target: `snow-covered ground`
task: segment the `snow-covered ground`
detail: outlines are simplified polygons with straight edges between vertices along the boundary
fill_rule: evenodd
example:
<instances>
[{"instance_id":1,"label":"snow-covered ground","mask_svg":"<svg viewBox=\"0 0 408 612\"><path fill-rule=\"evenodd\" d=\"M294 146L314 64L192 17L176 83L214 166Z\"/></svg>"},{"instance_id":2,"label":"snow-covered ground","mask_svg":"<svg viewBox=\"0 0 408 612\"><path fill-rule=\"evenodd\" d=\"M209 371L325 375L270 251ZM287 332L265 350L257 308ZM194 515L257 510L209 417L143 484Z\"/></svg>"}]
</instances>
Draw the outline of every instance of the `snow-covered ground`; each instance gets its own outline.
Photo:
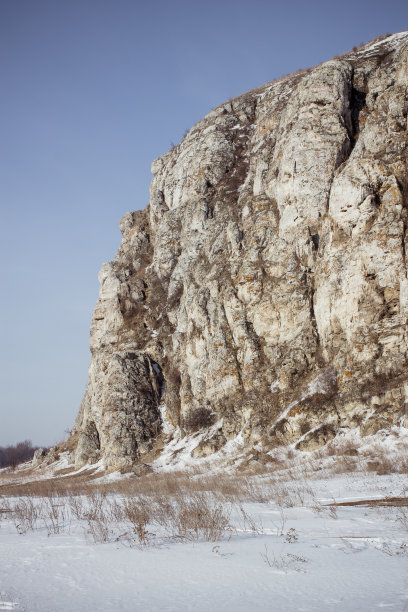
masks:
<instances>
[{"instance_id":1,"label":"snow-covered ground","mask_svg":"<svg viewBox=\"0 0 408 612\"><path fill-rule=\"evenodd\" d=\"M67 511L68 503L64 497L54 499L56 506L63 509L56 529L38 520L33 530L24 528L8 510L22 498L0 498L0 610L25 610L30 612L159 611L209 610L242 611L340 611L408 610L408 479L404 474L380 475L360 472L334 476L325 479L291 480L274 485L269 474L246 477L245 482L264 494L264 501L241 501L231 498L224 501L230 524L221 540L215 542L177 538L156 524L147 524L147 545L142 545L140 539L123 535L124 525L113 523L105 542L95 542L89 531L89 524ZM336 504L358 500L385 500L400 498L391 502L343 506ZM122 503L122 495L117 493L107 496L111 503ZM39 498L31 498L34 503L46 503Z\"/></svg>"}]
</instances>

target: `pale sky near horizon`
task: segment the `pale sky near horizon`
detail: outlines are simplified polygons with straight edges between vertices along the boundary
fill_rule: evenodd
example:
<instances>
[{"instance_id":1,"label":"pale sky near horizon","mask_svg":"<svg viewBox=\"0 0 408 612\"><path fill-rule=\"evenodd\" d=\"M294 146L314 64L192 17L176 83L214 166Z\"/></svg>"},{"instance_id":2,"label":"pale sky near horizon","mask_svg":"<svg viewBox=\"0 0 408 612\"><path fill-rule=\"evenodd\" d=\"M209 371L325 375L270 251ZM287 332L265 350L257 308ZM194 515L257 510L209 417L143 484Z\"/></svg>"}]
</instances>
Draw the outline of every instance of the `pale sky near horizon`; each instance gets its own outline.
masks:
<instances>
[{"instance_id":1,"label":"pale sky near horizon","mask_svg":"<svg viewBox=\"0 0 408 612\"><path fill-rule=\"evenodd\" d=\"M89 323L98 292L97 274L103 262L112 259L120 242L119 219L126 212L147 206L151 160L166 152L187 130L218 104L282 75L320 63L378 35L408 30L408 2L400 0L280 2L227 0L141 2L129 0L0 0L0 187L2 280L1 285L0 446L29 438L37 445L54 445L73 424L85 389L89 360Z\"/></svg>"}]
</instances>

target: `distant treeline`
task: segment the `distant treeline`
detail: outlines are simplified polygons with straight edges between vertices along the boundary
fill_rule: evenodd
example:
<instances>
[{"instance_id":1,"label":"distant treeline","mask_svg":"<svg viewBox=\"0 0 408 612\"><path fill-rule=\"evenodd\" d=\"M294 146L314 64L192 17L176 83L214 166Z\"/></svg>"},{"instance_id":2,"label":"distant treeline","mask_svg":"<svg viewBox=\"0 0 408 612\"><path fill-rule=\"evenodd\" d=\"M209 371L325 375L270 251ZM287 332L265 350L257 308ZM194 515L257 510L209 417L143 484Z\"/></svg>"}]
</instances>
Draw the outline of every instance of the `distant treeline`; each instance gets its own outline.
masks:
<instances>
[{"instance_id":1,"label":"distant treeline","mask_svg":"<svg viewBox=\"0 0 408 612\"><path fill-rule=\"evenodd\" d=\"M15 468L19 464L28 461L32 459L35 451L38 447L32 446L31 440L25 440L16 444L5 447L0 447L0 468L6 467L10 467Z\"/></svg>"}]
</instances>

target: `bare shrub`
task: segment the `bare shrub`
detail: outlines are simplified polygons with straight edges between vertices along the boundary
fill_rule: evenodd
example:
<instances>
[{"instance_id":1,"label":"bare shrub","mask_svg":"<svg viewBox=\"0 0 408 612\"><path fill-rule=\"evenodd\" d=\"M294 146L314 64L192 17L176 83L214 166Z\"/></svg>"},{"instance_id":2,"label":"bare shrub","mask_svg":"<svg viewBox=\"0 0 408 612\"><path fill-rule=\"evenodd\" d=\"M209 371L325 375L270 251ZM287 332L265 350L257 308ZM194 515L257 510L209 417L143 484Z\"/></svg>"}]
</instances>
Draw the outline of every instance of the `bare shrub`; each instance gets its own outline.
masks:
<instances>
[{"instance_id":1,"label":"bare shrub","mask_svg":"<svg viewBox=\"0 0 408 612\"><path fill-rule=\"evenodd\" d=\"M383 456L380 460L377 469L377 474L380 475L390 474L394 472L394 470L395 472L393 460L392 462L390 458Z\"/></svg>"},{"instance_id":2,"label":"bare shrub","mask_svg":"<svg viewBox=\"0 0 408 612\"><path fill-rule=\"evenodd\" d=\"M174 525L178 522L176 521L177 511L177 504L175 503L173 498L165 495L158 495L148 500L151 512L152 520L154 519L154 523L164 528L169 535L174 534ZM180 493L176 496L179 497Z\"/></svg>"},{"instance_id":3,"label":"bare shrub","mask_svg":"<svg viewBox=\"0 0 408 612\"><path fill-rule=\"evenodd\" d=\"M193 432L198 431L199 429L208 427L214 424L215 415L206 409L201 407L192 411L184 418L183 425L186 430Z\"/></svg>"},{"instance_id":4,"label":"bare shrub","mask_svg":"<svg viewBox=\"0 0 408 612\"><path fill-rule=\"evenodd\" d=\"M254 534L259 535L264 534L264 530L263 525L261 519L257 522L252 515L248 514L243 507L242 504L239 504L238 507L243 520L243 531L249 531Z\"/></svg>"},{"instance_id":5,"label":"bare shrub","mask_svg":"<svg viewBox=\"0 0 408 612\"><path fill-rule=\"evenodd\" d=\"M137 539L136 543L141 546L145 546L151 543L156 534L151 532L147 527L155 525L162 528L162 535L172 539L194 541L219 541L231 527L229 522L231 506L216 500L213 495L203 492L187 492L179 490L176 495L170 497L166 495L158 495L151 497L140 496L123 498L123 510L125 519L131 524L131 532ZM126 531L123 536L128 537L130 532Z\"/></svg>"},{"instance_id":6,"label":"bare shrub","mask_svg":"<svg viewBox=\"0 0 408 612\"><path fill-rule=\"evenodd\" d=\"M280 521L279 523L275 523L275 526L277 530L276 535L280 537L284 535L286 522L286 516L284 512L282 507L279 508L280 512Z\"/></svg>"},{"instance_id":7,"label":"bare shrub","mask_svg":"<svg viewBox=\"0 0 408 612\"><path fill-rule=\"evenodd\" d=\"M408 474L408 457L403 457L405 458L402 458L398 467L398 471L401 473L403 473Z\"/></svg>"},{"instance_id":8,"label":"bare shrub","mask_svg":"<svg viewBox=\"0 0 408 612\"><path fill-rule=\"evenodd\" d=\"M72 514L77 520L81 520L83 518L84 510L84 502L82 497L77 495L68 495L68 503L70 510Z\"/></svg>"},{"instance_id":9,"label":"bare shrub","mask_svg":"<svg viewBox=\"0 0 408 612\"><path fill-rule=\"evenodd\" d=\"M106 513L110 521L113 522L119 523L125 519L125 515L122 503L113 497L107 503Z\"/></svg>"},{"instance_id":10,"label":"bare shrub","mask_svg":"<svg viewBox=\"0 0 408 612\"><path fill-rule=\"evenodd\" d=\"M306 570L301 566L307 563L308 559L300 555L289 553L276 557L274 553L270 551L265 543L265 552L260 554L265 563L270 567L287 572L288 570L292 569L298 572Z\"/></svg>"},{"instance_id":11,"label":"bare shrub","mask_svg":"<svg viewBox=\"0 0 408 612\"><path fill-rule=\"evenodd\" d=\"M231 509L224 504L216 501L207 494L203 493L195 493L193 495L176 501L178 504L176 517L178 536L187 540L201 540L213 542L217 541L223 538L226 532L231 529L230 522L230 517Z\"/></svg>"},{"instance_id":12,"label":"bare shrub","mask_svg":"<svg viewBox=\"0 0 408 612\"><path fill-rule=\"evenodd\" d=\"M104 512L100 512L99 515L92 518L88 515L86 518L88 526L87 531L92 537L95 543L101 543L108 542L112 534L112 531L109 527L109 522Z\"/></svg>"},{"instance_id":13,"label":"bare shrub","mask_svg":"<svg viewBox=\"0 0 408 612\"><path fill-rule=\"evenodd\" d=\"M354 472L357 468L358 463L355 457L351 456L341 456L337 458L334 468L334 472L338 474Z\"/></svg>"},{"instance_id":14,"label":"bare shrub","mask_svg":"<svg viewBox=\"0 0 408 612\"><path fill-rule=\"evenodd\" d=\"M403 507L399 507L397 511L397 520L407 532L408 530L408 509Z\"/></svg>"},{"instance_id":15,"label":"bare shrub","mask_svg":"<svg viewBox=\"0 0 408 612\"><path fill-rule=\"evenodd\" d=\"M289 529L285 535L284 533L285 541L288 543L292 543L297 542L299 538L298 533L295 528L294 529L293 527Z\"/></svg>"},{"instance_id":16,"label":"bare shrub","mask_svg":"<svg viewBox=\"0 0 408 612\"><path fill-rule=\"evenodd\" d=\"M22 498L17 501L12 508L12 516L16 529L19 534L24 534L35 529L37 525L37 521L41 516L41 504L37 501L27 496L26 498Z\"/></svg>"},{"instance_id":17,"label":"bare shrub","mask_svg":"<svg viewBox=\"0 0 408 612\"><path fill-rule=\"evenodd\" d=\"M367 42L363 42L358 45L354 46L353 45L352 51L355 52L359 51L365 47L381 41L392 35L388 33L387 34L378 36L372 39L371 41Z\"/></svg>"},{"instance_id":18,"label":"bare shrub","mask_svg":"<svg viewBox=\"0 0 408 612\"><path fill-rule=\"evenodd\" d=\"M336 505L331 505L322 504L318 499L314 498L312 505L310 506L312 510L316 515L320 515L320 514L329 516L330 518L335 520L338 518L337 509ZM334 499L333 501L334 504L336 503Z\"/></svg>"},{"instance_id":19,"label":"bare shrub","mask_svg":"<svg viewBox=\"0 0 408 612\"><path fill-rule=\"evenodd\" d=\"M82 514L82 519L87 521L87 531L92 537L95 543L101 543L109 541L111 536L113 535L113 531L110 527L110 521L107 512L105 512L106 498L106 492L93 491L88 494L87 501L87 505Z\"/></svg>"},{"instance_id":20,"label":"bare shrub","mask_svg":"<svg viewBox=\"0 0 408 612\"><path fill-rule=\"evenodd\" d=\"M394 465L392 461L387 457L383 454L376 459L368 461L366 465L368 472L375 472L379 475L392 474L395 470Z\"/></svg>"},{"instance_id":21,"label":"bare shrub","mask_svg":"<svg viewBox=\"0 0 408 612\"><path fill-rule=\"evenodd\" d=\"M297 505L296 495L294 491L290 491L287 487L280 485L282 486L277 486L274 490L274 496L273 498L276 504L281 508L286 507L293 507Z\"/></svg>"},{"instance_id":22,"label":"bare shrub","mask_svg":"<svg viewBox=\"0 0 408 612\"><path fill-rule=\"evenodd\" d=\"M65 500L57 500L53 497L45 498L42 510L44 523L47 529L48 535L55 534L59 534L63 529L67 523L68 515L65 504Z\"/></svg>"},{"instance_id":23,"label":"bare shrub","mask_svg":"<svg viewBox=\"0 0 408 612\"><path fill-rule=\"evenodd\" d=\"M329 441L326 446L326 452L327 456L342 456L346 455L349 456L356 456L359 454L357 442L353 439L347 438L343 440L338 438Z\"/></svg>"},{"instance_id":24,"label":"bare shrub","mask_svg":"<svg viewBox=\"0 0 408 612\"><path fill-rule=\"evenodd\" d=\"M144 546L148 544L150 538L154 535L147 530L147 526L150 518L149 505L146 499L141 497L136 498L128 498L123 500L123 507L124 515L129 522L131 523L133 532L137 537L139 545Z\"/></svg>"},{"instance_id":25,"label":"bare shrub","mask_svg":"<svg viewBox=\"0 0 408 612\"><path fill-rule=\"evenodd\" d=\"M102 491L91 491L88 495L88 508L85 513L87 518L94 519L98 519L100 515L102 515L104 510L104 506L106 501L106 492Z\"/></svg>"},{"instance_id":26,"label":"bare shrub","mask_svg":"<svg viewBox=\"0 0 408 612\"><path fill-rule=\"evenodd\" d=\"M13 510L9 500L6 498L0 498L0 515L3 514L8 515L8 514L13 512Z\"/></svg>"},{"instance_id":27,"label":"bare shrub","mask_svg":"<svg viewBox=\"0 0 408 612\"><path fill-rule=\"evenodd\" d=\"M331 506L328 506L329 514L330 518L337 520L338 519L337 508L337 507L333 505L329 505Z\"/></svg>"}]
</instances>

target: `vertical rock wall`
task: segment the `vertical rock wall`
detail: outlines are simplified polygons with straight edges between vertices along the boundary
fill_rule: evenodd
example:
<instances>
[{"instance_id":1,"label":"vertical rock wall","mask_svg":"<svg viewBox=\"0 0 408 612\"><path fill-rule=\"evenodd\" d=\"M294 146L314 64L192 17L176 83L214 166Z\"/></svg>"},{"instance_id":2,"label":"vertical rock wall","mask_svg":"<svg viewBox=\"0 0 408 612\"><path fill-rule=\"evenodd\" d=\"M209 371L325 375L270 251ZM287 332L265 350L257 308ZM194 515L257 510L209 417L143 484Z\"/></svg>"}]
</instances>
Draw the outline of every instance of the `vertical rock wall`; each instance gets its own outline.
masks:
<instances>
[{"instance_id":1,"label":"vertical rock wall","mask_svg":"<svg viewBox=\"0 0 408 612\"><path fill-rule=\"evenodd\" d=\"M187 433L218 421L219 427L203 451L214 450L241 431L249 446L260 440L270 446L295 442L305 451L332 438L341 427L359 427L362 435L405 422L405 386L408 382L406 325L408 310L406 228L408 197L407 151L408 33L401 33L347 55L264 86L214 109L188 133L181 143L153 163L150 202L146 210L129 213L121 220L122 242L114 261L103 266L99 276L101 287L91 326L91 363L87 390L71 437L77 466L103 458L108 467L124 467L144 458L163 443L163 429L177 428Z\"/></svg>"}]
</instances>

